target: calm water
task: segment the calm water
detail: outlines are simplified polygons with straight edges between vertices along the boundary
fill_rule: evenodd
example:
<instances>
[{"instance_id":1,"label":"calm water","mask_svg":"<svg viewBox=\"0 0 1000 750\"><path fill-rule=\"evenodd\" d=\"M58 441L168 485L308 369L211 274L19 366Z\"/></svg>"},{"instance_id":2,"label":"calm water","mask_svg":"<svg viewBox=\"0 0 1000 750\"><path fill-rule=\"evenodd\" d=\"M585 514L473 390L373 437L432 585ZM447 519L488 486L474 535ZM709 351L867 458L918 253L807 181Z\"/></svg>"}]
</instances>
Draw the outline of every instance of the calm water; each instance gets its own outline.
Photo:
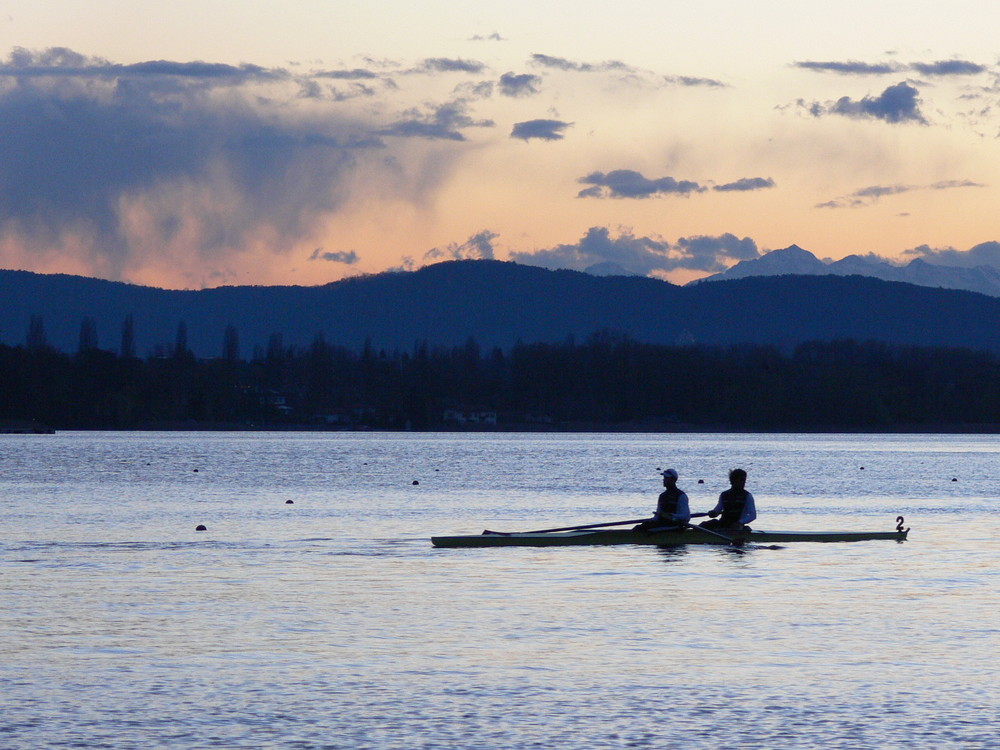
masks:
<instances>
[{"instance_id":1,"label":"calm water","mask_svg":"<svg viewBox=\"0 0 1000 750\"><path fill-rule=\"evenodd\" d=\"M1000 738L1000 513L1000 438L991 436L226 434L68 434L0 437L0 748L226 748L987 748ZM912 529L910 541L730 549L723 547L433 550L429 535L524 529L642 517L652 511L660 486L656 468L677 467L696 512L712 507L730 466L747 467L764 529L892 529L900 513Z\"/></svg>"}]
</instances>

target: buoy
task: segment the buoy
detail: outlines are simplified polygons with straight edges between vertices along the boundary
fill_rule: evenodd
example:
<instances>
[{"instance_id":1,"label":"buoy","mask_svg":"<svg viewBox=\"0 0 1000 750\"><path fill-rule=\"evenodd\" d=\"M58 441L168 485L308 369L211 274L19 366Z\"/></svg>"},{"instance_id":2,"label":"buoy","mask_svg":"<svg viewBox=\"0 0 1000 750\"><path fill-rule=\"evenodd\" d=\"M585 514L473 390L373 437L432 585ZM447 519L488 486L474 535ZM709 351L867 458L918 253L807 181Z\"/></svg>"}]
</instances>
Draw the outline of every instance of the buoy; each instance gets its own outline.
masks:
<instances>
[{"instance_id":1,"label":"buoy","mask_svg":"<svg viewBox=\"0 0 1000 750\"><path fill-rule=\"evenodd\" d=\"M413 480L412 485L419 485L419 481L415 480Z\"/></svg>"},{"instance_id":2,"label":"buoy","mask_svg":"<svg viewBox=\"0 0 1000 750\"><path fill-rule=\"evenodd\" d=\"M196 468L194 469L193 470L194 473L198 473L199 470Z\"/></svg>"},{"instance_id":3,"label":"buoy","mask_svg":"<svg viewBox=\"0 0 1000 750\"><path fill-rule=\"evenodd\" d=\"M704 484L704 480L703 479L699 479L698 482L698 484Z\"/></svg>"},{"instance_id":4,"label":"buoy","mask_svg":"<svg viewBox=\"0 0 1000 750\"><path fill-rule=\"evenodd\" d=\"M196 531L207 531L207 527L204 525L199 525L196 527Z\"/></svg>"},{"instance_id":5,"label":"buoy","mask_svg":"<svg viewBox=\"0 0 1000 750\"><path fill-rule=\"evenodd\" d=\"M294 504L294 501L290 499L288 500L286 500L285 504Z\"/></svg>"},{"instance_id":6,"label":"buoy","mask_svg":"<svg viewBox=\"0 0 1000 750\"><path fill-rule=\"evenodd\" d=\"M862 466L861 465L860 470L865 470L865 468L866 467Z\"/></svg>"},{"instance_id":7,"label":"buoy","mask_svg":"<svg viewBox=\"0 0 1000 750\"><path fill-rule=\"evenodd\" d=\"M958 478L954 478L950 481L955 482L959 481L956 479Z\"/></svg>"}]
</instances>

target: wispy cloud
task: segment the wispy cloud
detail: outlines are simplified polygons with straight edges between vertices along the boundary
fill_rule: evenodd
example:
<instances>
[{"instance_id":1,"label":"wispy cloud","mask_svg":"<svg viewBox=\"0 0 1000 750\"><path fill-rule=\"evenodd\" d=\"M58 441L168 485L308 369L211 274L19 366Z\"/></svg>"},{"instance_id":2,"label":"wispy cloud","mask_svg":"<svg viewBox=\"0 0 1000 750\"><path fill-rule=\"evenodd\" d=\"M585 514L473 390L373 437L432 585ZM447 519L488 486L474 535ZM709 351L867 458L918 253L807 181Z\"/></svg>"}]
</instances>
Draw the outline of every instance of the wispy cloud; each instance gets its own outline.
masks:
<instances>
[{"instance_id":1,"label":"wispy cloud","mask_svg":"<svg viewBox=\"0 0 1000 750\"><path fill-rule=\"evenodd\" d=\"M653 179L647 178L637 171L621 169L608 172L594 172L578 180L578 182L592 186L579 192L577 197L618 198L647 198L659 195L688 195L692 193L702 192L707 189L696 182L688 180L678 180L669 176Z\"/></svg>"},{"instance_id":2,"label":"wispy cloud","mask_svg":"<svg viewBox=\"0 0 1000 750\"><path fill-rule=\"evenodd\" d=\"M531 96L537 94L541 85L542 81L541 77L531 74L516 74L512 72L507 72L501 76L499 84L500 92L503 96L512 97L522 97Z\"/></svg>"},{"instance_id":3,"label":"wispy cloud","mask_svg":"<svg viewBox=\"0 0 1000 750\"><path fill-rule=\"evenodd\" d=\"M866 207L876 204L882 197L897 195L913 191L932 190L943 190L974 187L978 188L987 187L983 184L968 180L950 180L948 181L941 181L928 185L878 185L861 188L845 196L818 204L816 208L855 208Z\"/></svg>"},{"instance_id":4,"label":"wispy cloud","mask_svg":"<svg viewBox=\"0 0 1000 750\"><path fill-rule=\"evenodd\" d=\"M894 73L906 67L895 63L869 63L853 61L801 61L793 63L793 67L819 72L830 72L848 75L882 75Z\"/></svg>"},{"instance_id":5,"label":"wispy cloud","mask_svg":"<svg viewBox=\"0 0 1000 750\"><path fill-rule=\"evenodd\" d=\"M721 192L740 192L751 191L774 188L776 184L772 178L753 177L755 178L742 178L736 181L715 186L711 189Z\"/></svg>"},{"instance_id":6,"label":"wispy cloud","mask_svg":"<svg viewBox=\"0 0 1000 750\"><path fill-rule=\"evenodd\" d=\"M370 80L380 78L380 74L368 69L358 68L352 69L326 70L312 73L312 77L319 78L326 78L340 80Z\"/></svg>"},{"instance_id":7,"label":"wispy cloud","mask_svg":"<svg viewBox=\"0 0 1000 750\"><path fill-rule=\"evenodd\" d=\"M113 63L102 58L85 56L70 49L60 47L37 51L17 47L13 50L5 63L0 65L0 77L15 77L19 79L40 78L79 79L84 78L114 79L173 78L210 83L215 82L219 85L231 85L239 83L284 80L291 78L289 73L282 69L271 69L249 64L237 66L199 61L191 62L178 62L162 60L149 61L125 65Z\"/></svg>"},{"instance_id":8,"label":"wispy cloud","mask_svg":"<svg viewBox=\"0 0 1000 750\"><path fill-rule=\"evenodd\" d=\"M664 82L671 85L690 87L726 88L728 86L719 80L707 78L690 76L680 76L666 75L662 77Z\"/></svg>"},{"instance_id":9,"label":"wispy cloud","mask_svg":"<svg viewBox=\"0 0 1000 750\"><path fill-rule=\"evenodd\" d=\"M530 63L534 66L557 71L588 74L607 73L619 74L622 79L634 82L643 82L647 85L655 87L668 86L725 88L726 84L716 79L685 75L660 75L633 66L618 60L613 60L598 62L582 62L535 52L530 59Z\"/></svg>"},{"instance_id":10,"label":"wispy cloud","mask_svg":"<svg viewBox=\"0 0 1000 750\"><path fill-rule=\"evenodd\" d=\"M573 123L547 119L537 119L514 124L510 137L524 140L537 139L553 141L564 139L563 131Z\"/></svg>"},{"instance_id":11,"label":"wispy cloud","mask_svg":"<svg viewBox=\"0 0 1000 750\"><path fill-rule=\"evenodd\" d=\"M911 68L921 74L927 76L963 76L976 75L988 71L985 66L970 61L958 60L947 60L928 63L912 63Z\"/></svg>"},{"instance_id":12,"label":"wispy cloud","mask_svg":"<svg viewBox=\"0 0 1000 750\"><path fill-rule=\"evenodd\" d=\"M606 61L598 63L578 62L564 58L538 53L530 55L532 64L546 68L564 71L587 73L617 71L635 72L634 68L620 61Z\"/></svg>"},{"instance_id":13,"label":"wispy cloud","mask_svg":"<svg viewBox=\"0 0 1000 750\"><path fill-rule=\"evenodd\" d=\"M759 257L759 251L755 242L747 236L741 239L729 233L717 237L701 236L681 238L674 244L658 237L636 236L629 230L620 230L616 237L605 227L591 227L578 242L530 252L516 252L511 255L513 261L554 269L567 269L584 271L599 264L611 263L633 273L648 275L658 272L666 273L680 269L714 272L723 270L737 261Z\"/></svg>"},{"instance_id":14,"label":"wispy cloud","mask_svg":"<svg viewBox=\"0 0 1000 750\"><path fill-rule=\"evenodd\" d=\"M466 137L460 130L473 127L483 128L495 126L492 120L476 120L468 115L468 102L462 99L434 106L428 111L411 111L406 116L380 131L378 135L406 138L412 137L436 140L465 141Z\"/></svg>"},{"instance_id":15,"label":"wispy cloud","mask_svg":"<svg viewBox=\"0 0 1000 750\"><path fill-rule=\"evenodd\" d=\"M875 119L894 124L903 123L911 123L928 124L920 109L919 90L905 82L886 88L879 96L871 96L856 100L845 96L835 102L806 104L800 100L800 105L807 107L810 113L817 117L834 114L856 119Z\"/></svg>"},{"instance_id":16,"label":"wispy cloud","mask_svg":"<svg viewBox=\"0 0 1000 750\"><path fill-rule=\"evenodd\" d=\"M344 264L349 265L353 265L359 262L360 258L358 254L354 251L346 251L324 252L322 248L318 248L310 255L309 260L319 260Z\"/></svg>"},{"instance_id":17,"label":"wispy cloud","mask_svg":"<svg viewBox=\"0 0 1000 750\"><path fill-rule=\"evenodd\" d=\"M480 61L448 58L430 58L423 60L421 64L409 72L424 73L455 73L453 72L476 74L481 74L487 69L485 64Z\"/></svg>"},{"instance_id":18,"label":"wispy cloud","mask_svg":"<svg viewBox=\"0 0 1000 750\"><path fill-rule=\"evenodd\" d=\"M989 71L986 66L969 61L953 59L944 61L903 63L891 62L869 63L855 60L843 61L796 61L792 67L819 72L830 72L845 75L858 75L862 76L895 74L907 70L911 70L928 77L957 76L977 75Z\"/></svg>"},{"instance_id":19,"label":"wispy cloud","mask_svg":"<svg viewBox=\"0 0 1000 750\"><path fill-rule=\"evenodd\" d=\"M480 35L478 34L470 37L469 41L494 41L498 42L507 40L498 32L494 32L487 35Z\"/></svg>"},{"instance_id":20,"label":"wispy cloud","mask_svg":"<svg viewBox=\"0 0 1000 750\"><path fill-rule=\"evenodd\" d=\"M960 251L953 248L941 248L937 249L924 245L904 251L903 255L913 258L920 258L932 263L940 265L970 268L981 266L989 266L1000 271L1000 242L992 241L979 244L966 251Z\"/></svg>"},{"instance_id":21,"label":"wispy cloud","mask_svg":"<svg viewBox=\"0 0 1000 750\"><path fill-rule=\"evenodd\" d=\"M424 260L466 260L473 259L490 260L494 259L494 247L493 242L499 235L489 230L483 230L471 236L464 243L451 243L444 248L433 248L424 254Z\"/></svg>"}]
</instances>

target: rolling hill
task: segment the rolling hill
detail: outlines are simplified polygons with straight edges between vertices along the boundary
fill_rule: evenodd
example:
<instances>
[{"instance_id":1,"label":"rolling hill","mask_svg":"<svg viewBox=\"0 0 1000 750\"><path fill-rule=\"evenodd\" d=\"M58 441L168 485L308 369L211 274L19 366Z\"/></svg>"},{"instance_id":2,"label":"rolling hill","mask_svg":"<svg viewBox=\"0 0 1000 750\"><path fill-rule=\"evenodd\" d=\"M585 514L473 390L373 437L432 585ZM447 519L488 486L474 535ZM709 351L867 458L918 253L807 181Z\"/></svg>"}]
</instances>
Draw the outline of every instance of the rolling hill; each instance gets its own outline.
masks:
<instances>
[{"instance_id":1,"label":"rolling hill","mask_svg":"<svg viewBox=\"0 0 1000 750\"><path fill-rule=\"evenodd\" d=\"M95 321L100 348L118 351L124 318L133 316L137 354L144 356L156 350L170 351L180 322L185 322L188 346L200 358L220 355L226 325L236 326L244 358L280 333L283 346L306 346L320 334L328 343L360 348L367 341L379 349L410 350L418 341L441 346L459 345L473 337L483 348L508 348L517 342L560 341L571 335L580 340L597 331L612 330L649 343L762 344L790 347L807 340L875 340L904 345L951 346L1000 352L1000 298L964 291L933 288L860 276L808 275L755 276L682 287L646 277L598 276L572 271L554 271L501 261L450 261L409 272L388 272L311 287L222 287L197 291L164 290L96 279L0 270L0 343L23 345L32 316L41 318L48 343L62 351L76 351L83 318Z\"/></svg>"}]
</instances>

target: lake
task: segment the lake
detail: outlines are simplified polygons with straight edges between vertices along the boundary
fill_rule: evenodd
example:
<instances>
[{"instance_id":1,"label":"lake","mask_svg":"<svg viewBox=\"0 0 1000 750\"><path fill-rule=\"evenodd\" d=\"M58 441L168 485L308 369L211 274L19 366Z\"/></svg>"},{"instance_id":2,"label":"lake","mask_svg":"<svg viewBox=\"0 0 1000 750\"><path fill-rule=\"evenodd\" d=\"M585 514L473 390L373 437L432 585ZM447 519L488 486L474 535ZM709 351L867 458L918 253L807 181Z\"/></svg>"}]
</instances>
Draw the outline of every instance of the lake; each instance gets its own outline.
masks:
<instances>
[{"instance_id":1,"label":"lake","mask_svg":"<svg viewBox=\"0 0 1000 750\"><path fill-rule=\"evenodd\" d=\"M1000 502L1000 437L991 435L227 433L77 433L0 436L0 695L0 748L852 748L987 748L1000 736L1000 547L996 532ZM433 549L430 535L522 530L637 518L651 514L661 487L658 469L675 467L695 513L710 509L735 466L747 469L760 516L753 527L768 530L891 530L903 514L910 540L733 549L726 546Z\"/></svg>"}]
</instances>

